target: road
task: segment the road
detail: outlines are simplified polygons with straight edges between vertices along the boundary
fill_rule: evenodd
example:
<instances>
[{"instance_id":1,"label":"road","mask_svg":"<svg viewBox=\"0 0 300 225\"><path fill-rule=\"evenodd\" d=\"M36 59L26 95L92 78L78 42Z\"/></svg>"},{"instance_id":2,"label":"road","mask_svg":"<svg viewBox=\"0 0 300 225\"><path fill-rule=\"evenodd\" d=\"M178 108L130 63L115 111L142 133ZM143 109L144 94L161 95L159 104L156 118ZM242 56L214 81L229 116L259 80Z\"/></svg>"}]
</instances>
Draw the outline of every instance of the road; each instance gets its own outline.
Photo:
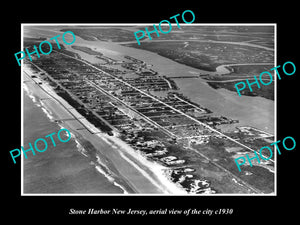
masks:
<instances>
[{"instance_id":1,"label":"road","mask_svg":"<svg viewBox=\"0 0 300 225\"><path fill-rule=\"evenodd\" d=\"M185 116L186 117L214 132L218 134L223 137L224 137L233 142L253 152L257 152L256 151L249 147L224 134L217 130L204 123L199 121L191 116L171 106L149 94L131 85L123 80L116 77L104 71L89 63L85 61L57 51L56 50L52 50L58 53L68 57L86 64L98 71L105 74L129 87L154 100L155 101L160 103L168 107L178 113ZM262 155L264 158L268 158L268 156L266 156L262 154ZM268 160L274 163L274 162L272 159Z\"/></svg>"},{"instance_id":2,"label":"road","mask_svg":"<svg viewBox=\"0 0 300 225\"><path fill-rule=\"evenodd\" d=\"M67 93L74 99L79 103L87 108L88 108L87 104L83 103L80 99L68 90L63 86L60 84L45 71L32 62L29 62L45 74L50 80L56 84L63 90ZM115 130L115 128L105 120L92 110L91 109L91 113L95 116L106 125L112 129L113 130ZM63 105L66 110L69 111L73 116L75 115L71 113L70 110L69 110L52 95L51 95L48 93L51 97L57 101L62 105ZM81 124L84 124L80 121L81 120L76 117L79 122L81 122ZM89 129L87 130L92 133L94 133ZM46 90L40 86L45 92ZM86 127L85 124L84 126Z\"/></svg>"},{"instance_id":3,"label":"road","mask_svg":"<svg viewBox=\"0 0 300 225\"><path fill-rule=\"evenodd\" d=\"M224 134L217 130L204 123L201 122L194 118L175 108L165 103L143 91L118 78L104 71L85 61L56 51L57 53L81 62L84 63L89 66L100 72L105 74L131 88L152 99L155 101L160 103L180 114L194 121L194 122L199 124L227 139L245 148L253 152L257 152L256 151L249 147ZM188 148L191 150L204 157L215 165L219 168L225 171L240 182L241 183L256 193L261 193L261 191L260 191L244 181L222 166L213 161L195 149L191 148ZM98 87L99 88L97 85L93 84L94 87ZM268 157L262 154L263 157L268 158ZM165 130L165 128L164 128L159 125L159 126ZM126 106L128 106L127 104L123 102ZM271 158L270 161L274 162ZM148 119L146 120L152 120L150 119L146 118ZM91 81L88 82L91 84ZM112 97L116 98L115 96Z\"/></svg>"},{"instance_id":4,"label":"road","mask_svg":"<svg viewBox=\"0 0 300 225\"><path fill-rule=\"evenodd\" d=\"M177 136L166 129L152 120L129 105L119 99L113 95L106 91L102 88L95 84L91 81L85 78L84 80L92 86L101 92L104 93L110 97L114 99L120 103L124 105L128 108L133 111L146 120L146 121L162 130L164 132L168 135L172 137L176 137L177 139Z\"/></svg>"},{"instance_id":5,"label":"road","mask_svg":"<svg viewBox=\"0 0 300 225\"><path fill-rule=\"evenodd\" d=\"M48 91L44 88L43 87L42 85L38 85L46 94L50 96L49 98L41 98L41 100L44 100L49 99L53 100L62 106L69 114L73 116L73 118L79 122L83 127L77 129L85 129L91 133L91 134L95 134L98 132L93 131L88 127L81 121L82 117L74 114L71 110L75 110L75 108L69 108L64 104L60 101ZM25 68L23 71L26 76L34 82L36 83L36 81L31 77L32 73L31 75L30 71L25 71ZM40 69L42 72L43 70L38 67L36 68ZM32 82L28 80L27 82ZM33 62L32 64L34 65Z\"/></svg>"},{"instance_id":6,"label":"road","mask_svg":"<svg viewBox=\"0 0 300 225\"><path fill-rule=\"evenodd\" d=\"M197 110L203 112L207 112L201 108L197 107L199 106L194 105L189 102L182 99L176 95L175 94L175 98L176 98L181 101L187 104L192 106L197 109Z\"/></svg>"}]
</instances>

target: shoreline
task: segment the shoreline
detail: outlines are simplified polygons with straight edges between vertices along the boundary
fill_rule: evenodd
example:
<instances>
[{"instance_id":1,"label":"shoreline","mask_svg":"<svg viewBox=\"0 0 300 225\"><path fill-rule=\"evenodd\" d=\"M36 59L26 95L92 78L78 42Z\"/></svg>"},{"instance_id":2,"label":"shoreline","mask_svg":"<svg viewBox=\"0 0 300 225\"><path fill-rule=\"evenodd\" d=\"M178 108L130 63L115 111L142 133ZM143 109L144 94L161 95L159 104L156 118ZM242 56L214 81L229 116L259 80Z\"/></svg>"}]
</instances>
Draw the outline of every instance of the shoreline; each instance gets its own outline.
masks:
<instances>
[{"instance_id":1,"label":"shoreline","mask_svg":"<svg viewBox=\"0 0 300 225\"><path fill-rule=\"evenodd\" d=\"M270 103L258 98L252 99L244 98L242 101L231 93L225 90L213 90L206 82L200 78L195 81L193 77L192 80L180 80L180 93L189 98L193 102L210 109L217 115L227 116L233 119L238 119L240 125L248 125L256 127L265 131L270 131L273 127L268 124L273 122L270 114L271 108ZM157 180L162 180L157 177L157 174L161 175L163 170L166 172L165 168L157 167L156 175L153 171L156 167L151 158L145 157L141 159L141 153L135 145L127 151L124 149L120 151L120 147L128 146L124 142L117 144L120 140L99 134L99 138L91 137L87 138L96 139L100 139L110 146L105 149L98 149L105 156L113 161L122 159L129 166L133 167L136 171L150 182L154 188L162 190L159 186L155 185ZM102 52L109 53L109 57L116 58L123 58L128 55L135 57L140 60L140 58L147 58L147 65L149 60L151 66L157 65L158 70L173 72L166 75L169 76L180 74L187 75L196 71L165 59L156 65L155 61L159 56L154 59L150 53L144 54L146 51L128 49L128 48L119 46L109 43L109 45L102 42L88 43L89 48ZM225 188L221 181L216 180L217 175L208 174L217 185L220 188L215 190L225 193L231 192L233 187L238 186L232 182L237 183L235 178L228 175L221 177L229 183ZM170 181L173 182L173 187L180 184L184 187L192 187L188 181L184 183L182 179L187 177L177 177L176 169L171 170L170 174L165 173ZM203 169L201 159L197 166L198 169ZM80 56L80 60L85 61L93 67L87 58L82 60ZM239 187L233 190L243 194ZM85 46L87 42L80 42L79 45ZM100 165L102 157L93 157L100 161ZM145 166L145 162L151 163L151 166ZM118 156L114 155L113 151L118 151ZM198 171L200 176L203 176L203 171ZM172 68L163 66L171 64ZM187 188L186 190L194 191L194 188L191 189ZM98 147L98 141L93 143ZM78 115L77 121L82 122L80 120ZM189 173L188 178L193 177ZM118 162L114 165L120 166ZM202 184L207 185L203 180ZM70 46L66 46L69 51ZM79 108L77 112L82 112ZM200 185L195 183L195 187ZM96 131L93 133L102 133ZM161 177L165 180L167 177ZM71 52L75 52L72 48ZM147 170L151 167L151 171ZM187 191L192 194L194 192ZM43 72L43 69L38 70ZM73 107L73 110L78 114ZM164 181L164 184L169 183ZM249 190L244 190L248 193ZM73 106L72 102L69 103ZM73 57L76 59L79 57ZM83 135L89 135L85 133ZM119 171L120 173L125 171ZM118 134L118 129L116 133ZM122 175L126 176L127 174Z\"/></svg>"},{"instance_id":2,"label":"shoreline","mask_svg":"<svg viewBox=\"0 0 300 225\"><path fill-rule=\"evenodd\" d=\"M124 194L124 188L106 177L105 170L101 173L98 172L87 156L83 157L84 153L84 149L74 137L74 133L71 133L72 138L67 143L57 144L55 148L53 146L41 153L36 152L36 156L26 158L22 157L21 162L23 178L21 193L26 196L33 195L53 194L54 195L62 193L68 194L77 193L105 193L109 194L113 193L120 194ZM34 123L24 123L24 144L28 143L35 139L49 134L49 131L57 131L66 126L62 124L54 122L54 116L49 110L44 107L44 103L34 96L30 94L24 94L24 121L34 121Z\"/></svg>"},{"instance_id":3,"label":"shoreline","mask_svg":"<svg viewBox=\"0 0 300 225\"><path fill-rule=\"evenodd\" d=\"M186 82L184 79L175 81L180 89L179 92L189 97L192 101L212 110L215 114L226 116L232 119L238 119L241 124L253 126L270 133L275 133L275 105L274 101L259 97L254 97L246 96L240 97L233 92L225 89L220 89L216 90L208 85L207 81L201 78L195 79L191 82ZM106 56L118 60L122 60L124 55L129 55L144 61L153 66L152 69L168 77L178 74L182 76L189 76L192 74L207 74L211 72L194 68L174 61L168 58L163 57L153 52L141 49L126 47L119 42L91 41L87 41L78 36L76 37L76 45L88 47L95 51L99 51ZM49 33L61 34L61 27L49 29L43 28L38 28L38 33L42 32L41 34L35 35L35 28L29 27L31 28L31 35L37 36L51 37ZM64 45L67 51L79 53L82 57L85 53L75 50L68 45Z\"/></svg>"},{"instance_id":4,"label":"shoreline","mask_svg":"<svg viewBox=\"0 0 300 225\"><path fill-rule=\"evenodd\" d=\"M26 82L23 83L32 93L36 97L44 103L43 106L53 114L53 116L59 120L72 117L74 120L61 121L59 125L67 127L76 138L75 139L82 147L86 151L88 150L83 140L86 140L97 151L97 155L101 155L101 158L111 166L114 173L114 179L121 177L120 181L112 181L117 183L116 186L120 185L125 188L124 194L131 193L154 194L174 194L178 193L183 194L187 194L183 189L181 190L175 183L168 181L168 177L162 176L156 173L160 171L163 175L162 167L158 167L156 164L145 159L140 158L134 150L124 142L116 137L111 137L101 132L86 120L86 119L79 121L75 119L78 116L82 117L75 109L54 92L50 86L43 81L42 87L47 90L42 90L40 86L34 82L32 78L27 77ZM86 127L91 128L95 131L99 131L97 134L92 134L84 128L80 127L80 122L85 124ZM94 168L101 172L97 166L101 165L99 158L92 162L96 163ZM62 105L67 106L67 109L72 109L72 114L65 109ZM49 94L55 96L56 100L49 98ZM63 100L59 104L56 99ZM72 115L75 110L77 114ZM142 163L141 160L145 160Z\"/></svg>"}]
</instances>

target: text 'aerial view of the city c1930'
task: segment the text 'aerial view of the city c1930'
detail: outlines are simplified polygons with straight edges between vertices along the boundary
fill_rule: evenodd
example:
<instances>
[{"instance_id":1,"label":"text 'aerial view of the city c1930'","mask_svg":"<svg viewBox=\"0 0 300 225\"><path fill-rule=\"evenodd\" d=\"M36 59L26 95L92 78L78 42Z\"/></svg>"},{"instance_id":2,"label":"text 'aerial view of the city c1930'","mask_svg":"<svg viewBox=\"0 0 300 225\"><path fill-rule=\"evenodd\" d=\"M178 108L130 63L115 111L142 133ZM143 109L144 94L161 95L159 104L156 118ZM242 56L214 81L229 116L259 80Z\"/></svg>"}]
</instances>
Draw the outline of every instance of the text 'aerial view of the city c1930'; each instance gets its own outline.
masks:
<instances>
[{"instance_id":1,"label":"text 'aerial view of the city c1930'","mask_svg":"<svg viewBox=\"0 0 300 225\"><path fill-rule=\"evenodd\" d=\"M184 24L178 28L174 25L171 33L159 35L151 34L152 40L146 34L139 46L133 32L146 29L153 30L153 24L22 24L22 51L34 52L33 47L46 40L52 43L53 51L47 55L31 54L32 61L27 57L22 60L22 115L23 145L25 149L29 148L28 143L64 128L71 132L72 139L66 143L56 142L56 148L49 146L47 151L26 158L22 157L22 195L201 195L274 195L276 191L276 177L275 152L270 160L258 162L252 159L252 165L247 161L238 171L235 159L247 154L251 158L255 157L255 151L275 141L275 74L272 84L259 88L253 84L251 93L246 87L239 96L234 85L238 82L247 80L254 81L254 76L275 67L275 53L276 24ZM72 31L77 39L71 46L63 43L62 36L66 31ZM67 34L64 40L71 42L73 37ZM47 45L45 44L42 51L48 52ZM56 36L61 48L52 37Z\"/></svg>"}]
</instances>

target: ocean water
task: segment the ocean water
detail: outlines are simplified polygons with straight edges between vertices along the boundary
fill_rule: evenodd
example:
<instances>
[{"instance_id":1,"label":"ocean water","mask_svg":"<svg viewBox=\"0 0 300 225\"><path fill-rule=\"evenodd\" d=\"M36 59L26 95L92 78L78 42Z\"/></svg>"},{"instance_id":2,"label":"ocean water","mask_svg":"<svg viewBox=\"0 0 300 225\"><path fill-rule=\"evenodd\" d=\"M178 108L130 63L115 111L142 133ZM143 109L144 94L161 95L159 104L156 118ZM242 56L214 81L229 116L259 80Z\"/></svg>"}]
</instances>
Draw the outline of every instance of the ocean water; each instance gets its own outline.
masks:
<instances>
[{"instance_id":1,"label":"ocean water","mask_svg":"<svg viewBox=\"0 0 300 225\"><path fill-rule=\"evenodd\" d=\"M27 168L31 169L26 177L25 182L24 192L37 193L117 193L123 193L123 190L114 184L113 180L104 175L103 168L96 166L80 153L73 139L73 147L65 147L71 145L71 142L61 144L54 148L49 148L45 153L37 153L37 155L25 160L29 163L34 160L36 160ZM208 108L215 112L233 119L239 119L241 124L246 125L251 125L272 133L273 118L270 119L273 111L274 103L270 101L266 104L266 100L255 98L245 97L243 101L239 98L235 94L225 90L215 90L199 79L182 79L177 81L181 92L192 100L203 106ZM182 65L165 58L159 56L153 53L122 46L112 43L107 43L95 41L91 42L85 41L77 37L76 44L89 46L93 49L96 48L107 56L118 59L122 59L124 55L129 55L144 60L149 63L154 65L153 69L158 71L168 76L185 75L202 72L201 71ZM25 131L25 143L32 142L38 138L59 130L60 128L57 124L50 121L44 113L40 110L47 120L43 119L38 123L39 116L34 115L33 111L29 112L29 121L31 121L27 129L29 134L32 132L37 131L26 140L26 128ZM47 157L47 153L50 155L39 163L36 158L40 157ZM41 35L45 35L43 30L37 30ZM60 154L55 150L62 149ZM50 154L52 150L56 153ZM40 132L38 129L41 123ZM57 130L53 130L52 125ZM54 36L52 33L48 36ZM26 115L24 118L26 124ZM27 165L25 162L25 169Z\"/></svg>"},{"instance_id":2,"label":"ocean water","mask_svg":"<svg viewBox=\"0 0 300 225\"><path fill-rule=\"evenodd\" d=\"M58 140L56 135L53 135L57 147L53 146L50 139L46 138L48 145L46 152L36 152L35 156L28 152L28 158L23 161L24 180L23 185L24 194L41 194L45 193L52 194L83 194L87 193L92 194L123 194L124 190L114 182L114 180L105 174L101 168L97 167L87 158L80 152L84 152L81 145L72 137L69 142L63 143ZM62 128L55 122L51 121L51 116L41 104L39 100L30 98L27 94L24 94L24 141L23 145L26 151L29 147L29 142L33 145L34 141L39 138L43 138L51 133L57 132ZM61 139L67 139L65 136ZM42 145L40 148L43 149Z\"/></svg>"}]
</instances>

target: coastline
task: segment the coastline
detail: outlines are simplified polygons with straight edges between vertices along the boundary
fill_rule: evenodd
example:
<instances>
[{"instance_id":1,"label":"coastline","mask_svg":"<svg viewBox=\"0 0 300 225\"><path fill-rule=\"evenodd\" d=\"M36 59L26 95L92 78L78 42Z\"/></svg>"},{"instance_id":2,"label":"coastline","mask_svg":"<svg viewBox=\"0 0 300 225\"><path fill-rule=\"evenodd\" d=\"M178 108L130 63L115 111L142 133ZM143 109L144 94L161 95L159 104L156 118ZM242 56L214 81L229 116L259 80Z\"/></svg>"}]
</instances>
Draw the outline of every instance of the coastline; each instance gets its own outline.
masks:
<instances>
[{"instance_id":1,"label":"coastline","mask_svg":"<svg viewBox=\"0 0 300 225\"><path fill-rule=\"evenodd\" d=\"M21 164L23 179L21 191L22 195L61 194L59 193L71 194L76 192L89 193L103 192L104 193L124 193L124 188L115 184L107 179L104 173L100 173L95 170L95 166L91 164L88 158L82 155L83 148L72 135L71 140L66 143L60 143L56 141L56 146L51 146L43 153L36 152L36 156L29 156L26 160L22 156ZM49 131L57 131L64 126L53 121L54 116L49 110L45 108L43 102L33 95L25 95L24 96L24 121L34 121L34 123L24 123L24 138L23 147L27 146L27 143L33 141L38 137L42 137L49 134Z\"/></svg>"},{"instance_id":2,"label":"coastline","mask_svg":"<svg viewBox=\"0 0 300 225\"><path fill-rule=\"evenodd\" d=\"M82 138L82 144L87 140L91 140L96 139L93 144L89 141L84 145L87 149L90 145L98 147L90 149L96 154L89 154L91 151L83 151L83 155L91 158L95 168L101 173L105 174L107 162L112 165L115 177L125 177L129 174L122 174L123 170L118 168L125 168L129 166L138 173L150 182L152 187L157 190L163 190L159 193L179 193L175 183L171 184L172 188L164 188L162 184L171 183L170 180L179 184L183 182L177 182L176 170L173 170L170 174L166 173L167 168L155 165L155 161L141 157L141 151L130 148L123 148L126 144L117 138L105 135L91 125L73 108L68 105L65 108L78 120L68 119L70 115L63 116L57 119L63 123L69 123L74 125L74 132L81 130L77 138ZM221 115L240 120L240 125L250 125L266 131L272 130L272 126L268 125L273 121L270 117L271 106L261 99L257 98L245 99L242 101L231 93L225 90L216 90L209 87L205 80L198 78L194 83L194 78L184 77L185 79L179 81L180 92L187 96L194 102L211 109L215 115ZM94 43L88 43L92 49L102 52L109 53L109 57L116 58L121 58L128 55L138 55L138 58L143 57L150 61L152 66L156 65L160 71L171 72L166 74L167 76L183 72L183 76L191 73L196 74L195 70L168 60L164 58L163 63L158 63L153 62L160 56L155 57L151 57L152 53L145 53L145 51L128 49L128 47L121 47L111 43L104 43L101 41ZM132 193L139 193L134 184L130 183L126 177L125 182ZM57 110L52 100L45 100L45 103ZM51 90L52 86L44 85L51 94L55 90ZM226 193L231 191L224 190L224 185L218 186ZM169 180L164 176L160 178L156 175L166 174ZM80 46L85 46L87 42L80 42ZM234 178L228 183L237 182ZM120 165L118 160L126 165ZM164 67L165 64L173 66ZM61 111L57 115L63 115ZM177 190L171 191L174 187ZM70 46L66 46L69 51ZM117 165L118 170L113 165ZM202 170L200 176L204 174ZM174 176L170 175L173 171ZM154 192L152 188L150 193ZM180 68L179 71L174 69ZM259 104L255 104L257 100ZM261 115L257 119L257 115ZM39 80L43 83L45 81Z\"/></svg>"},{"instance_id":3,"label":"coastline","mask_svg":"<svg viewBox=\"0 0 300 225\"><path fill-rule=\"evenodd\" d=\"M23 73L25 79L23 84L27 89L31 91L33 95L43 102L43 107L50 111L54 120L59 120L60 125L69 129L77 142L82 148L82 155L89 158L97 171L104 174L109 170L110 174L107 178L114 182L116 186L121 186L124 190L124 194L132 193L155 194L187 194L184 190L180 188L170 181L163 174L163 167L147 160L138 155L135 150L116 137L111 137L102 133L85 119L76 120L75 118L82 118L82 116L71 106L63 99L54 92L51 87L43 81L42 88L37 84L27 75ZM98 131L97 134L93 134L81 125L83 124L94 131ZM58 102L48 95L50 94L60 101ZM67 110L67 109L71 110L72 114ZM94 193L98 194L102 193Z\"/></svg>"},{"instance_id":4,"label":"coastline","mask_svg":"<svg viewBox=\"0 0 300 225\"><path fill-rule=\"evenodd\" d=\"M240 124L253 126L270 133L274 134L275 130L274 119L275 119L274 108L275 108L274 101L260 97L242 96L243 100L234 92L223 89L216 90L208 85L206 80L199 78L196 79L193 78L189 79L179 79L175 81L180 89L179 92L187 96L193 101L211 110L216 114L226 116L233 119L238 119ZM81 46L88 47L96 51L102 52L105 56L113 58L117 60L122 60L124 55L129 55L144 61L148 64L152 65L152 69L167 77L172 76L188 76L198 74L209 74L211 72L190 67L159 55L153 52L141 49L128 47L121 45L126 42L107 42L98 40L96 41L87 41L78 36L76 38L76 45ZM50 29L30 27L30 35L37 37L51 37L52 34L61 34L60 28L54 28ZM71 46L65 45L66 50L77 53L84 58L87 54L81 51L75 50Z\"/></svg>"}]
</instances>

